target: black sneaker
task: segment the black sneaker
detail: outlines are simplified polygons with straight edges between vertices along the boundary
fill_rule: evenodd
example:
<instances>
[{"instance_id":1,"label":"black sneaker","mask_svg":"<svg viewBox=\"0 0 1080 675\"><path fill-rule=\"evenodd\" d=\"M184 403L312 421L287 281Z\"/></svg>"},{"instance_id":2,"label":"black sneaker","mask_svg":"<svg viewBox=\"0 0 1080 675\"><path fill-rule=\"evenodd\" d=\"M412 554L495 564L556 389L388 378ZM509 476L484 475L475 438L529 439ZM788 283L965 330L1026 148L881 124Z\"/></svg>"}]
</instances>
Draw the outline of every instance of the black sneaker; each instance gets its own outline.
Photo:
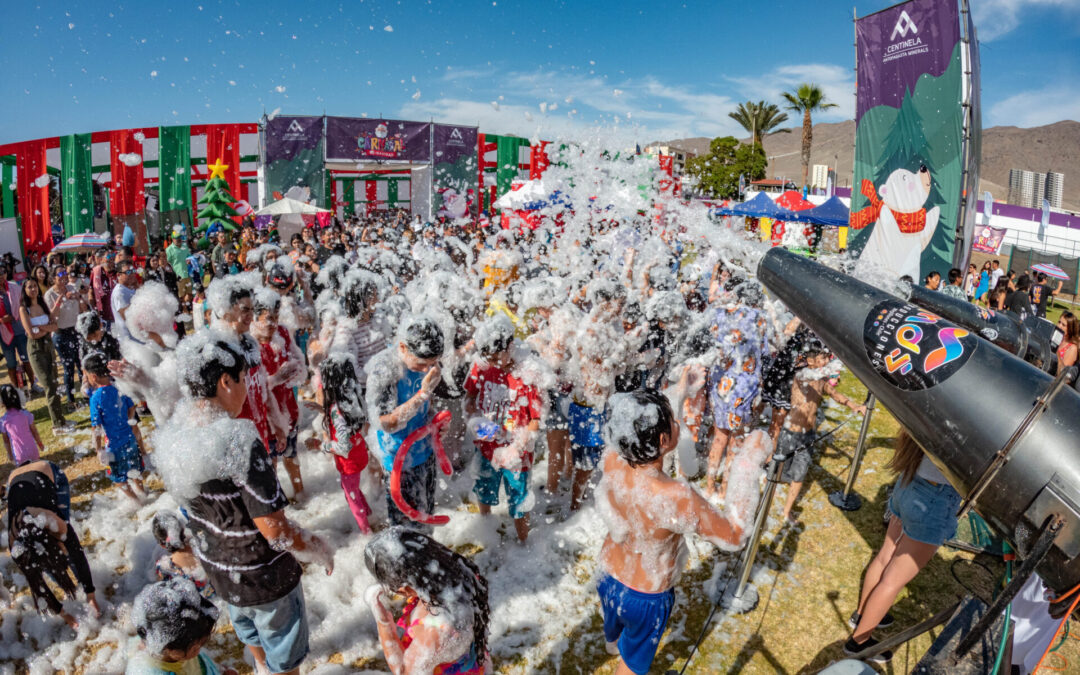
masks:
<instances>
[{"instance_id":1,"label":"black sneaker","mask_svg":"<svg viewBox=\"0 0 1080 675\"><path fill-rule=\"evenodd\" d=\"M894 618L891 613L887 613L879 623L876 628L887 628L894 624ZM853 612L849 619L848 624L852 631L856 629L861 618L860 614L857 612Z\"/></svg>"},{"instance_id":2,"label":"black sneaker","mask_svg":"<svg viewBox=\"0 0 1080 675\"><path fill-rule=\"evenodd\" d=\"M857 654L878 644L876 640L869 638L861 644L854 641L854 637L850 637L846 642L843 649L845 655L853 657ZM892 653L889 649L877 655L864 660L880 664L888 663L892 658Z\"/></svg>"}]
</instances>

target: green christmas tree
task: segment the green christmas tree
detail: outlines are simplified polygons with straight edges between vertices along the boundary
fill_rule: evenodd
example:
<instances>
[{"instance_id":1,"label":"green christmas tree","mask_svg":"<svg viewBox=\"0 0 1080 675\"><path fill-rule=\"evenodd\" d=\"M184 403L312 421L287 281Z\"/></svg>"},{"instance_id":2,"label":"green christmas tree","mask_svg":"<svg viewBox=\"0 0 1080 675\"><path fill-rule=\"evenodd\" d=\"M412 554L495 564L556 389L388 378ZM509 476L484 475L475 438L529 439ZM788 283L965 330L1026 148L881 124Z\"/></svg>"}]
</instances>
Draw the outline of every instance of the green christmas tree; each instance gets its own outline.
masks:
<instances>
[{"instance_id":1,"label":"green christmas tree","mask_svg":"<svg viewBox=\"0 0 1080 675\"><path fill-rule=\"evenodd\" d=\"M224 173L229 167L223 164L220 158L215 163L208 166L210 177L206 185L204 194L197 202L203 206L197 215L201 222L196 232L204 233L216 223L227 231L234 231L236 227L235 222L230 218L241 215L231 207L236 200L229 191L229 187L224 177Z\"/></svg>"}]
</instances>

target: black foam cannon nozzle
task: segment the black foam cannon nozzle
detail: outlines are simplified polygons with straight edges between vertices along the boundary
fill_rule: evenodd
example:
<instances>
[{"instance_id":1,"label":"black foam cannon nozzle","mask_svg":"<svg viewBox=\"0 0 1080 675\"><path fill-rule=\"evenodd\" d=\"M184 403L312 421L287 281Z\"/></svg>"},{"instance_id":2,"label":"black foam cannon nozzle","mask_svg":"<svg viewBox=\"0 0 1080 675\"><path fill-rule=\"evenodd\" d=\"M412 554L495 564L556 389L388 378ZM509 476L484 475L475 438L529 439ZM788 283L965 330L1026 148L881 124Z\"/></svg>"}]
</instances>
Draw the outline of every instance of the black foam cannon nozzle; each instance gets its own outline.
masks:
<instances>
[{"instance_id":1,"label":"black foam cannon nozzle","mask_svg":"<svg viewBox=\"0 0 1080 675\"><path fill-rule=\"evenodd\" d=\"M966 498L1054 380L1044 372L943 317L840 272L780 248L773 248L761 259L757 278L810 328L875 395L908 430L961 495ZM1051 552L1037 570L1049 587L1061 593L1080 583L1080 394L1067 387L1052 398L1046 410L1015 445L1009 459L975 501L974 509L1024 554L1027 533L1037 531L1050 514L1065 521Z\"/></svg>"}]
</instances>

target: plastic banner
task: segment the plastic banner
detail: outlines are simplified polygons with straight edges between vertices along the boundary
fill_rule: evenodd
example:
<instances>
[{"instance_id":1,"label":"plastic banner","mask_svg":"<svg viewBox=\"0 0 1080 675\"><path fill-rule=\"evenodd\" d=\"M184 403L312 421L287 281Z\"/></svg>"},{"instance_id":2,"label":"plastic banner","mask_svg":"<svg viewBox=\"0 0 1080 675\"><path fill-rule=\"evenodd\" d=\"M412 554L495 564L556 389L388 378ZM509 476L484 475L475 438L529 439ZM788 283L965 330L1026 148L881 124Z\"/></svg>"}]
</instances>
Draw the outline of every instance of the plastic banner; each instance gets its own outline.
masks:
<instances>
[{"instance_id":1,"label":"plastic banner","mask_svg":"<svg viewBox=\"0 0 1080 675\"><path fill-rule=\"evenodd\" d=\"M418 162L428 162L430 158L430 123L360 118L328 117L326 127L326 161L396 160Z\"/></svg>"},{"instance_id":2,"label":"plastic banner","mask_svg":"<svg viewBox=\"0 0 1080 675\"><path fill-rule=\"evenodd\" d=\"M267 120L264 129L266 148L266 156L264 172L268 199L275 201L285 196L294 188L308 188L310 197L314 198L319 206L330 207L324 202L325 182L323 117L286 117L279 116Z\"/></svg>"},{"instance_id":3,"label":"plastic banner","mask_svg":"<svg viewBox=\"0 0 1080 675\"><path fill-rule=\"evenodd\" d=\"M976 233L972 243L972 249L973 251L997 254L999 250L1006 233L1006 228L997 228L986 225L976 228Z\"/></svg>"},{"instance_id":4,"label":"plastic banner","mask_svg":"<svg viewBox=\"0 0 1080 675\"><path fill-rule=\"evenodd\" d=\"M177 211L191 211L191 147L189 126L169 126L159 128L159 212Z\"/></svg>"},{"instance_id":5,"label":"plastic banner","mask_svg":"<svg viewBox=\"0 0 1080 675\"><path fill-rule=\"evenodd\" d=\"M850 224L854 231L850 248L861 253L862 260L878 265L892 276L910 275L914 280L933 270L945 273L952 267L963 188L963 122L962 91L963 73L957 4L935 0L912 0L857 20L857 81L856 142Z\"/></svg>"},{"instance_id":6,"label":"plastic banner","mask_svg":"<svg viewBox=\"0 0 1080 675\"><path fill-rule=\"evenodd\" d=\"M47 173L46 144L43 139L21 143L16 153L16 190L18 198L19 217L25 252L47 252L53 248L49 210L48 188L50 179Z\"/></svg>"},{"instance_id":7,"label":"plastic banner","mask_svg":"<svg viewBox=\"0 0 1080 675\"><path fill-rule=\"evenodd\" d=\"M61 176L60 189L63 208L64 236L93 231L94 227L93 196L93 185L91 173L91 133L64 136L60 138L61 162Z\"/></svg>"},{"instance_id":8,"label":"plastic banner","mask_svg":"<svg viewBox=\"0 0 1080 675\"><path fill-rule=\"evenodd\" d=\"M475 192L473 188L478 169L477 154L478 128L436 124L432 128L433 209L438 217L462 218L472 211Z\"/></svg>"}]
</instances>

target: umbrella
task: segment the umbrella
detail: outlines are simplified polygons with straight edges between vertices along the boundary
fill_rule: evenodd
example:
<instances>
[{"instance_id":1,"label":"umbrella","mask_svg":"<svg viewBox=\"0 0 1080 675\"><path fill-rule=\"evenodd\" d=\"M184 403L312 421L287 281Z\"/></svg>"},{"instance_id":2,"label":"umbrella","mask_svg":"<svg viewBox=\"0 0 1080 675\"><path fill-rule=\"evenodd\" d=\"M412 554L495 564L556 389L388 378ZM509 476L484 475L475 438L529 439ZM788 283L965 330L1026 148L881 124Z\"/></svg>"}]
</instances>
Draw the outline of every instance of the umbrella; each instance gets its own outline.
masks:
<instances>
[{"instance_id":1,"label":"umbrella","mask_svg":"<svg viewBox=\"0 0 1080 675\"><path fill-rule=\"evenodd\" d=\"M1059 266L1048 263L1041 263L1030 266L1032 270L1046 274L1049 277L1062 280L1069 280L1070 276L1063 271Z\"/></svg>"},{"instance_id":2,"label":"umbrella","mask_svg":"<svg viewBox=\"0 0 1080 675\"><path fill-rule=\"evenodd\" d=\"M255 211L255 215L275 215L298 214L307 214L326 213L330 211L292 198L286 197Z\"/></svg>"},{"instance_id":3,"label":"umbrella","mask_svg":"<svg viewBox=\"0 0 1080 675\"><path fill-rule=\"evenodd\" d=\"M77 252L90 250L105 247L109 242L109 234L87 233L80 233L64 239L51 250L54 252Z\"/></svg>"}]
</instances>

